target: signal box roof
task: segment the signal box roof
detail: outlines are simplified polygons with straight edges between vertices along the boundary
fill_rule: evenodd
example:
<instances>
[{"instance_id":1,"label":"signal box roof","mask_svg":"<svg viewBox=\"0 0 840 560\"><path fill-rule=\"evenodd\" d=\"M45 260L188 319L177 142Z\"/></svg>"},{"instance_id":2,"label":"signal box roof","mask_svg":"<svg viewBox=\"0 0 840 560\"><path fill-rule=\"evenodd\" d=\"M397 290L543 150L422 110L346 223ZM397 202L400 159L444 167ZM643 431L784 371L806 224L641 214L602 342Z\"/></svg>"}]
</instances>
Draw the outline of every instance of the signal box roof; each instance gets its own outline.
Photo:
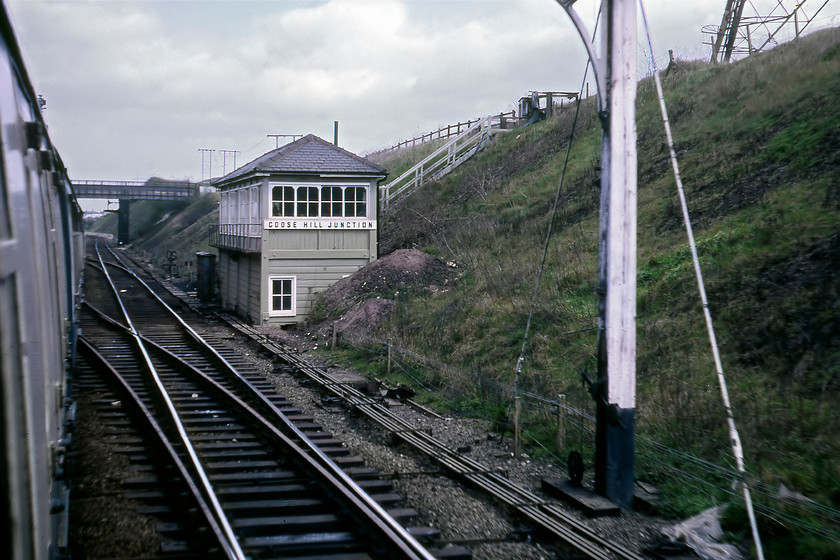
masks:
<instances>
[{"instance_id":1,"label":"signal box roof","mask_svg":"<svg viewBox=\"0 0 840 560\"><path fill-rule=\"evenodd\" d=\"M220 178L213 180L212 184L218 188L223 188L244 179L255 176L274 175L315 175L334 174L373 177L386 175L386 169L362 157L343 149L312 134L310 134L298 140L266 153L247 164Z\"/></svg>"}]
</instances>

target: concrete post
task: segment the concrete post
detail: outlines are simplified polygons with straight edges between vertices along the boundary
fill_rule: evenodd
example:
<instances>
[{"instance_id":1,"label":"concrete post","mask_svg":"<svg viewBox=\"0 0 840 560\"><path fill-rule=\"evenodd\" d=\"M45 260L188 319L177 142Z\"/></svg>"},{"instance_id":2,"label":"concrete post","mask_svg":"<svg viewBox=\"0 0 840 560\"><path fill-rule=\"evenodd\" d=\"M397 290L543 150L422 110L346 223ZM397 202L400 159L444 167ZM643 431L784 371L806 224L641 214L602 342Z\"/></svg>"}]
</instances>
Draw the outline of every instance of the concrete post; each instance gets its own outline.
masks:
<instances>
[{"instance_id":1,"label":"concrete post","mask_svg":"<svg viewBox=\"0 0 840 560\"><path fill-rule=\"evenodd\" d=\"M565 443L565 428L564 409L560 404L565 400L565 395L558 395L557 418L556 450L558 454L562 456L563 454Z\"/></svg>"}]
</instances>

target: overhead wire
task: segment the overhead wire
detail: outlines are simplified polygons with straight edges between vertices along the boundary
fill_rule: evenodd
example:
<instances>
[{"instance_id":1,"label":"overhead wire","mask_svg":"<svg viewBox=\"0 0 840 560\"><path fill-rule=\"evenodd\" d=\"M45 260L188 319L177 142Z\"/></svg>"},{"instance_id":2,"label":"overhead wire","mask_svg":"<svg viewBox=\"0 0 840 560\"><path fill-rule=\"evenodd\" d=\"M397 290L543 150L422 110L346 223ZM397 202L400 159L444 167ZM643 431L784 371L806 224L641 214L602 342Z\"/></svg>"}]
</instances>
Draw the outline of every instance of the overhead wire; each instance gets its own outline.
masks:
<instances>
[{"instance_id":1,"label":"overhead wire","mask_svg":"<svg viewBox=\"0 0 840 560\"><path fill-rule=\"evenodd\" d=\"M730 487L717 484L696 474L654 456L647 456L646 459L652 462L660 464L664 469L680 476L682 480L681 484L686 484L694 488L701 489L713 488L721 493L740 499L740 495ZM770 518L774 518L778 521L782 519L788 523L794 525L815 535L833 540L840 540L840 532L814 525L781 510L759 502L755 502L754 508L761 511ZM694 481L700 483L700 486L685 481Z\"/></svg>"},{"instance_id":2,"label":"overhead wire","mask_svg":"<svg viewBox=\"0 0 840 560\"><path fill-rule=\"evenodd\" d=\"M637 441L651 446L654 450L690 464L701 473L723 479L737 480L740 474L735 470L715 464L680 450L669 447L644 436L637 435ZM594 428L576 420L575 416L594 423L594 417L562 403L520 389L518 393L546 408L562 407L571 414L564 419L572 426L590 432L594 432ZM840 533L816 526L778 509L765 504L759 504L755 507L771 517L801 528L821 537L828 538L836 538ZM646 454L646 460L660 465L669 472L677 474L683 478L696 481L707 487L711 487L725 494L736 496L739 495L727 486L715 483L697 474L675 465L673 461L668 462L652 454ZM802 507L810 512L830 521L835 521L839 512L813 502L815 511L810 510L807 504L788 500L784 503ZM563 459L554 452L531 431L523 430L523 437L539 448L554 461L564 463ZM756 493L778 500L768 485L755 481ZM392 357L392 363L418 383L417 376L410 373L408 367L403 368L404 362L397 361ZM474 411L477 416L504 428L505 423L496 418ZM511 391L511 387L491 380L490 384L498 386ZM820 509L825 509L827 515L820 515Z\"/></svg>"}]
</instances>

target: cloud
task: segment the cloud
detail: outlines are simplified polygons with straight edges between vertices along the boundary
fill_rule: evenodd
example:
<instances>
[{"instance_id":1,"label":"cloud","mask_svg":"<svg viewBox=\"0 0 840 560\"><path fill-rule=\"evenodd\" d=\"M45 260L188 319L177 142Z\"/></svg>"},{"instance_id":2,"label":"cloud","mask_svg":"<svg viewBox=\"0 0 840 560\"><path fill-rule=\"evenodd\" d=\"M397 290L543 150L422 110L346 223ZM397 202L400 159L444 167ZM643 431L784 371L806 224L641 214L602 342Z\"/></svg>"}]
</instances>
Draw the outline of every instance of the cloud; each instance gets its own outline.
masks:
<instances>
[{"instance_id":1,"label":"cloud","mask_svg":"<svg viewBox=\"0 0 840 560\"><path fill-rule=\"evenodd\" d=\"M453 122L513 109L519 98L532 90L574 90L579 87L586 59L581 42L563 10L551 0L475 0L471 1L343 0L265 2L148 2L140 1L100 2L8 0L36 89L48 99L47 122L73 178L201 177L199 148L240 151L236 162L244 163L276 145L266 134L316 134L331 139L334 119L340 121L341 145L360 154ZM721 0L686 2L649 0L645 1L659 67L666 65L668 48L683 57L708 57L700 26L720 23ZM591 26L597 12L597 0L580 0L574 7ZM216 151L213 169L221 170L222 156ZM646 72L646 56L640 55L640 72ZM640 50L648 48L643 34L639 36Z\"/></svg>"},{"instance_id":2,"label":"cloud","mask_svg":"<svg viewBox=\"0 0 840 560\"><path fill-rule=\"evenodd\" d=\"M122 2L118 3L14 3L23 37L37 36L38 40L25 45L37 71L37 86L48 98L53 133L73 174L123 176L197 174L198 148L260 150L272 147L260 141L268 133L331 133L333 119L341 121L343 145L360 152L436 126L508 109L530 89L561 86L554 77L563 39L575 41L556 6L530 3L441 3L419 6L393 0L363 1L334 0L320 3L300 3L290 8L274 3L227 5L232 14L238 5L250 7L234 27L238 32L226 34L224 20L212 28L189 28L187 20L177 21L167 3ZM517 18L518 12L533 12L536 6L554 17ZM452 5L454 17L440 17ZM191 171L179 164L192 158ZM419 18L431 7L436 13Z\"/></svg>"}]
</instances>

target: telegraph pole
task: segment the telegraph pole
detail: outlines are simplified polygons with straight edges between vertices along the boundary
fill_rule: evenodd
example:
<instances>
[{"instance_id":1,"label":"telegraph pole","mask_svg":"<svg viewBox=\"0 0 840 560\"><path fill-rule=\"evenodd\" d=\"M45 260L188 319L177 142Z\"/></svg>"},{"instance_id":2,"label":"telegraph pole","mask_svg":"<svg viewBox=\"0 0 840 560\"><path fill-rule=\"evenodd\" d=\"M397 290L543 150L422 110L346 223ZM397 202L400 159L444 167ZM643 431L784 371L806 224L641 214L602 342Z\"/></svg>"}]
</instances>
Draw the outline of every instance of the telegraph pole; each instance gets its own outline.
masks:
<instances>
[{"instance_id":1,"label":"telegraph pole","mask_svg":"<svg viewBox=\"0 0 840 560\"><path fill-rule=\"evenodd\" d=\"M240 151L230 150L219 150L223 157L223 176L226 175L226 157L228 153L233 154L233 161L234 171L236 168L236 154L240 153Z\"/></svg>"},{"instance_id":2,"label":"telegraph pole","mask_svg":"<svg viewBox=\"0 0 840 560\"><path fill-rule=\"evenodd\" d=\"M205 160L205 153L210 152L209 163L209 179L212 179L212 153L217 150L213 149L198 149L198 151L202 153L202 181L204 180Z\"/></svg>"},{"instance_id":3,"label":"telegraph pole","mask_svg":"<svg viewBox=\"0 0 840 560\"><path fill-rule=\"evenodd\" d=\"M601 0L601 47L599 56L582 21L573 8L574 0L556 0L570 16L588 52L598 87L599 114L602 126L602 138L598 294L599 302L597 362L598 368L596 381L590 383L590 390L596 402L595 491L624 507L632 507L634 480L634 425L635 421L636 291L637 172L635 106L637 84L636 65L636 0Z\"/></svg>"}]
</instances>

